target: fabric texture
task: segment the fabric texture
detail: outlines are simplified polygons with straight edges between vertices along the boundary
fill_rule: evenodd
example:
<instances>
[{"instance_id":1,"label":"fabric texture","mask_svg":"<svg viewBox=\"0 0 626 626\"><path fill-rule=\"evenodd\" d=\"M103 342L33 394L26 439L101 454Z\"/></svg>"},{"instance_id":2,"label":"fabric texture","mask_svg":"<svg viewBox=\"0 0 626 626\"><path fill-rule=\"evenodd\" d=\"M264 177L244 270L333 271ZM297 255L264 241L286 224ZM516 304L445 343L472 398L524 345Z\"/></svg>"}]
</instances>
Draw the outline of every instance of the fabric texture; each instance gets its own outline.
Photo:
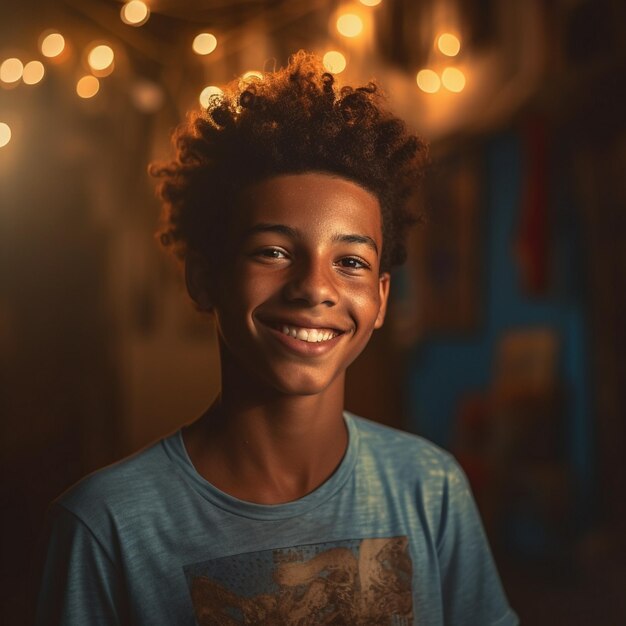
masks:
<instances>
[{"instance_id":1,"label":"fabric texture","mask_svg":"<svg viewBox=\"0 0 626 626\"><path fill-rule=\"evenodd\" d=\"M262 505L241 501L215 488L197 473L187 455L180 430L130 458L90 475L54 502L51 514L51 534L37 614L37 624L89 625L192 625L279 624L283 625L354 624L509 626L519 623L505 598L466 479L453 457L425 440L345 413L350 445L338 469L319 489L296 501L277 505Z\"/></svg>"}]
</instances>

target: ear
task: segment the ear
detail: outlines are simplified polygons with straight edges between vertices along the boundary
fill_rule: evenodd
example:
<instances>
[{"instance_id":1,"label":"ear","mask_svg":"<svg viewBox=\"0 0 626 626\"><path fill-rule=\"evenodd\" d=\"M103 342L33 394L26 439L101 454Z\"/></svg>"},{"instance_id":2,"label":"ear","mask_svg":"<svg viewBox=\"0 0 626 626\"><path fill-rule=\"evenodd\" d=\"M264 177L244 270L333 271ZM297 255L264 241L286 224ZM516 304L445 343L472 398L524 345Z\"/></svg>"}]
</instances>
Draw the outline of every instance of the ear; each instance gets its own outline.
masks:
<instances>
[{"instance_id":1,"label":"ear","mask_svg":"<svg viewBox=\"0 0 626 626\"><path fill-rule=\"evenodd\" d=\"M200 310L205 311L211 311L213 306L213 299L211 294L213 293L213 282L212 277L207 260L199 252L189 251L185 258L185 278L187 290L190 296Z\"/></svg>"},{"instance_id":2,"label":"ear","mask_svg":"<svg viewBox=\"0 0 626 626\"><path fill-rule=\"evenodd\" d=\"M379 280L379 291L380 305L374 328L379 329L383 324L386 314L390 285L390 274L386 272L380 275Z\"/></svg>"}]
</instances>

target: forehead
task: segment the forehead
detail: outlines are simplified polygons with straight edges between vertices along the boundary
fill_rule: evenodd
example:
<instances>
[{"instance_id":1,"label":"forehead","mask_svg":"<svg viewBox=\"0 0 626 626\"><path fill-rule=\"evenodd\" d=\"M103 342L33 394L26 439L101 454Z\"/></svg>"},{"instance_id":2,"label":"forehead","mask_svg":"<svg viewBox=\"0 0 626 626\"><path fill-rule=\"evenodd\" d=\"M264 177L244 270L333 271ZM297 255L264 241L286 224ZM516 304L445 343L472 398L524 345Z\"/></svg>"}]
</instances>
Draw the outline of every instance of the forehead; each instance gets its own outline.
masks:
<instances>
[{"instance_id":1,"label":"forehead","mask_svg":"<svg viewBox=\"0 0 626 626\"><path fill-rule=\"evenodd\" d=\"M278 175L255 183L243 189L236 204L235 227L247 228L258 222L277 223L295 227L308 232L317 231L321 229L339 231L347 230L359 232L381 242L381 216L380 203L375 195L354 182L341 177L319 172L307 172L296 174Z\"/></svg>"}]
</instances>

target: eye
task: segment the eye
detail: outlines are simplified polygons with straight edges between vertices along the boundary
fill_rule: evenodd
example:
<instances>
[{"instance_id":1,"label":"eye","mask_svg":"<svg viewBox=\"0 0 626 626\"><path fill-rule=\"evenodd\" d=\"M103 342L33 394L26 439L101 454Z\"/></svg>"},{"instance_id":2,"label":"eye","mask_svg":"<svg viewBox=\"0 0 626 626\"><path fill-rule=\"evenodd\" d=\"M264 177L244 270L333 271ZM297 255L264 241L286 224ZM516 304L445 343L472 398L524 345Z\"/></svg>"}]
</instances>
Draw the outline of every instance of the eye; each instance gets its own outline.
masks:
<instances>
[{"instance_id":1,"label":"eye","mask_svg":"<svg viewBox=\"0 0 626 626\"><path fill-rule=\"evenodd\" d=\"M340 259L338 263L339 266L344 269L357 270L366 269L370 269L369 264L365 261L357 257L345 257Z\"/></svg>"},{"instance_id":2,"label":"eye","mask_svg":"<svg viewBox=\"0 0 626 626\"><path fill-rule=\"evenodd\" d=\"M263 248L255 252L254 255L255 256L263 261L270 262L274 260L280 260L287 259L288 255L286 251L280 248L274 247L266 247L268 248Z\"/></svg>"}]
</instances>

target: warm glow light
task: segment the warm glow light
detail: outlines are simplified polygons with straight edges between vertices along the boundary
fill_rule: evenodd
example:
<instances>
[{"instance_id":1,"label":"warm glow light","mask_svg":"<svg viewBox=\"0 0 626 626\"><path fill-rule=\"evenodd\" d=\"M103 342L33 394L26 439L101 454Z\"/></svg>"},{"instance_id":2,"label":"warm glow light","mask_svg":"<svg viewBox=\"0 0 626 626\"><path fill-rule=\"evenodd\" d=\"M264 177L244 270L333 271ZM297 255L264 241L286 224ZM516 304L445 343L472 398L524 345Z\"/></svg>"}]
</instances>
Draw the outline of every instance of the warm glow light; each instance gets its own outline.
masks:
<instances>
[{"instance_id":1,"label":"warm glow light","mask_svg":"<svg viewBox=\"0 0 626 626\"><path fill-rule=\"evenodd\" d=\"M363 27L363 23L360 17L354 14L345 14L338 17L336 25L339 33L347 37L357 37L362 31Z\"/></svg>"},{"instance_id":2,"label":"warm glow light","mask_svg":"<svg viewBox=\"0 0 626 626\"><path fill-rule=\"evenodd\" d=\"M221 95L223 92L219 87L215 86L207 86L201 93L199 99L201 106L205 108L209 106L212 96Z\"/></svg>"},{"instance_id":3,"label":"warm glow light","mask_svg":"<svg viewBox=\"0 0 626 626\"><path fill-rule=\"evenodd\" d=\"M345 69L346 65L346 60L343 54L337 51L330 51L323 55L323 64L326 70L334 74L339 74Z\"/></svg>"},{"instance_id":4,"label":"warm glow light","mask_svg":"<svg viewBox=\"0 0 626 626\"><path fill-rule=\"evenodd\" d=\"M103 45L98 45L91 49L88 55L88 64L93 70L100 71L107 70L113 64L114 58L114 51L107 45L101 44Z\"/></svg>"},{"instance_id":5,"label":"warm glow light","mask_svg":"<svg viewBox=\"0 0 626 626\"><path fill-rule=\"evenodd\" d=\"M156 83L143 79L136 82L131 89L131 98L136 107L141 111L145 113L153 113L160 109L163 105L165 97L162 88Z\"/></svg>"},{"instance_id":6,"label":"warm glow light","mask_svg":"<svg viewBox=\"0 0 626 626\"><path fill-rule=\"evenodd\" d=\"M11 130L9 126L5 122L0 122L0 148L4 147L10 142L11 138Z\"/></svg>"},{"instance_id":7,"label":"warm glow light","mask_svg":"<svg viewBox=\"0 0 626 626\"><path fill-rule=\"evenodd\" d=\"M7 83L13 83L18 81L21 79L23 72L23 63L17 58L8 58L0 66L0 81Z\"/></svg>"},{"instance_id":8,"label":"warm glow light","mask_svg":"<svg viewBox=\"0 0 626 626\"><path fill-rule=\"evenodd\" d=\"M442 82L445 88L453 92L460 92L464 89L466 82L465 76L459 68L449 67L442 71Z\"/></svg>"},{"instance_id":9,"label":"warm glow light","mask_svg":"<svg viewBox=\"0 0 626 626\"><path fill-rule=\"evenodd\" d=\"M98 93L99 89L99 80L94 76L90 75L86 75L81 78L78 82L76 87L76 91L79 96L86 99L94 96Z\"/></svg>"},{"instance_id":10,"label":"warm glow light","mask_svg":"<svg viewBox=\"0 0 626 626\"><path fill-rule=\"evenodd\" d=\"M371 7L376 6L380 4L382 0L360 0L360 1L363 5Z\"/></svg>"},{"instance_id":11,"label":"warm glow light","mask_svg":"<svg viewBox=\"0 0 626 626\"><path fill-rule=\"evenodd\" d=\"M439 76L433 70L427 69L423 69L418 72L416 79L418 87L423 91L427 93L435 93L440 89L441 83Z\"/></svg>"},{"instance_id":12,"label":"warm glow light","mask_svg":"<svg viewBox=\"0 0 626 626\"><path fill-rule=\"evenodd\" d=\"M216 49L217 45L217 39L213 34L209 33L201 33L194 38L193 42L192 47L195 53L201 55L207 55L211 53Z\"/></svg>"},{"instance_id":13,"label":"warm glow light","mask_svg":"<svg viewBox=\"0 0 626 626\"><path fill-rule=\"evenodd\" d=\"M65 41L63 36L56 31L45 36L41 42L40 47L41 52L45 57L52 58L61 54L65 48Z\"/></svg>"},{"instance_id":14,"label":"warm glow light","mask_svg":"<svg viewBox=\"0 0 626 626\"><path fill-rule=\"evenodd\" d=\"M142 0L131 0L123 5L120 12L120 15L123 22L129 25L136 26L140 26L147 22L150 14L148 6Z\"/></svg>"},{"instance_id":15,"label":"warm glow light","mask_svg":"<svg viewBox=\"0 0 626 626\"><path fill-rule=\"evenodd\" d=\"M33 85L41 81L45 73L45 69L43 64L40 61L34 60L29 62L24 66L23 73L23 82L29 85Z\"/></svg>"},{"instance_id":16,"label":"warm glow light","mask_svg":"<svg viewBox=\"0 0 626 626\"><path fill-rule=\"evenodd\" d=\"M108 76L113 72L115 68L115 64L113 63L110 65L102 70L92 69L92 74L98 78L102 78Z\"/></svg>"},{"instance_id":17,"label":"warm glow light","mask_svg":"<svg viewBox=\"0 0 626 626\"><path fill-rule=\"evenodd\" d=\"M254 70L253 70L245 72L242 76L242 78L244 81L252 79L255 80L263 80L264 77L262 72Z\"/></svg>"},{"instance_id":18,"label":"warm glow light","mask_svg":"<svg viewBox=\"0 0 626 626\"><path fill-rule=\"evenodd\" d=\"M438 37L437 41L437 45L440 51L444 54L451 57L455 56L459 53L460 49L460 42L458 38L454 35L449 33L444 33Z\"/></svg>"}]
</instances>

